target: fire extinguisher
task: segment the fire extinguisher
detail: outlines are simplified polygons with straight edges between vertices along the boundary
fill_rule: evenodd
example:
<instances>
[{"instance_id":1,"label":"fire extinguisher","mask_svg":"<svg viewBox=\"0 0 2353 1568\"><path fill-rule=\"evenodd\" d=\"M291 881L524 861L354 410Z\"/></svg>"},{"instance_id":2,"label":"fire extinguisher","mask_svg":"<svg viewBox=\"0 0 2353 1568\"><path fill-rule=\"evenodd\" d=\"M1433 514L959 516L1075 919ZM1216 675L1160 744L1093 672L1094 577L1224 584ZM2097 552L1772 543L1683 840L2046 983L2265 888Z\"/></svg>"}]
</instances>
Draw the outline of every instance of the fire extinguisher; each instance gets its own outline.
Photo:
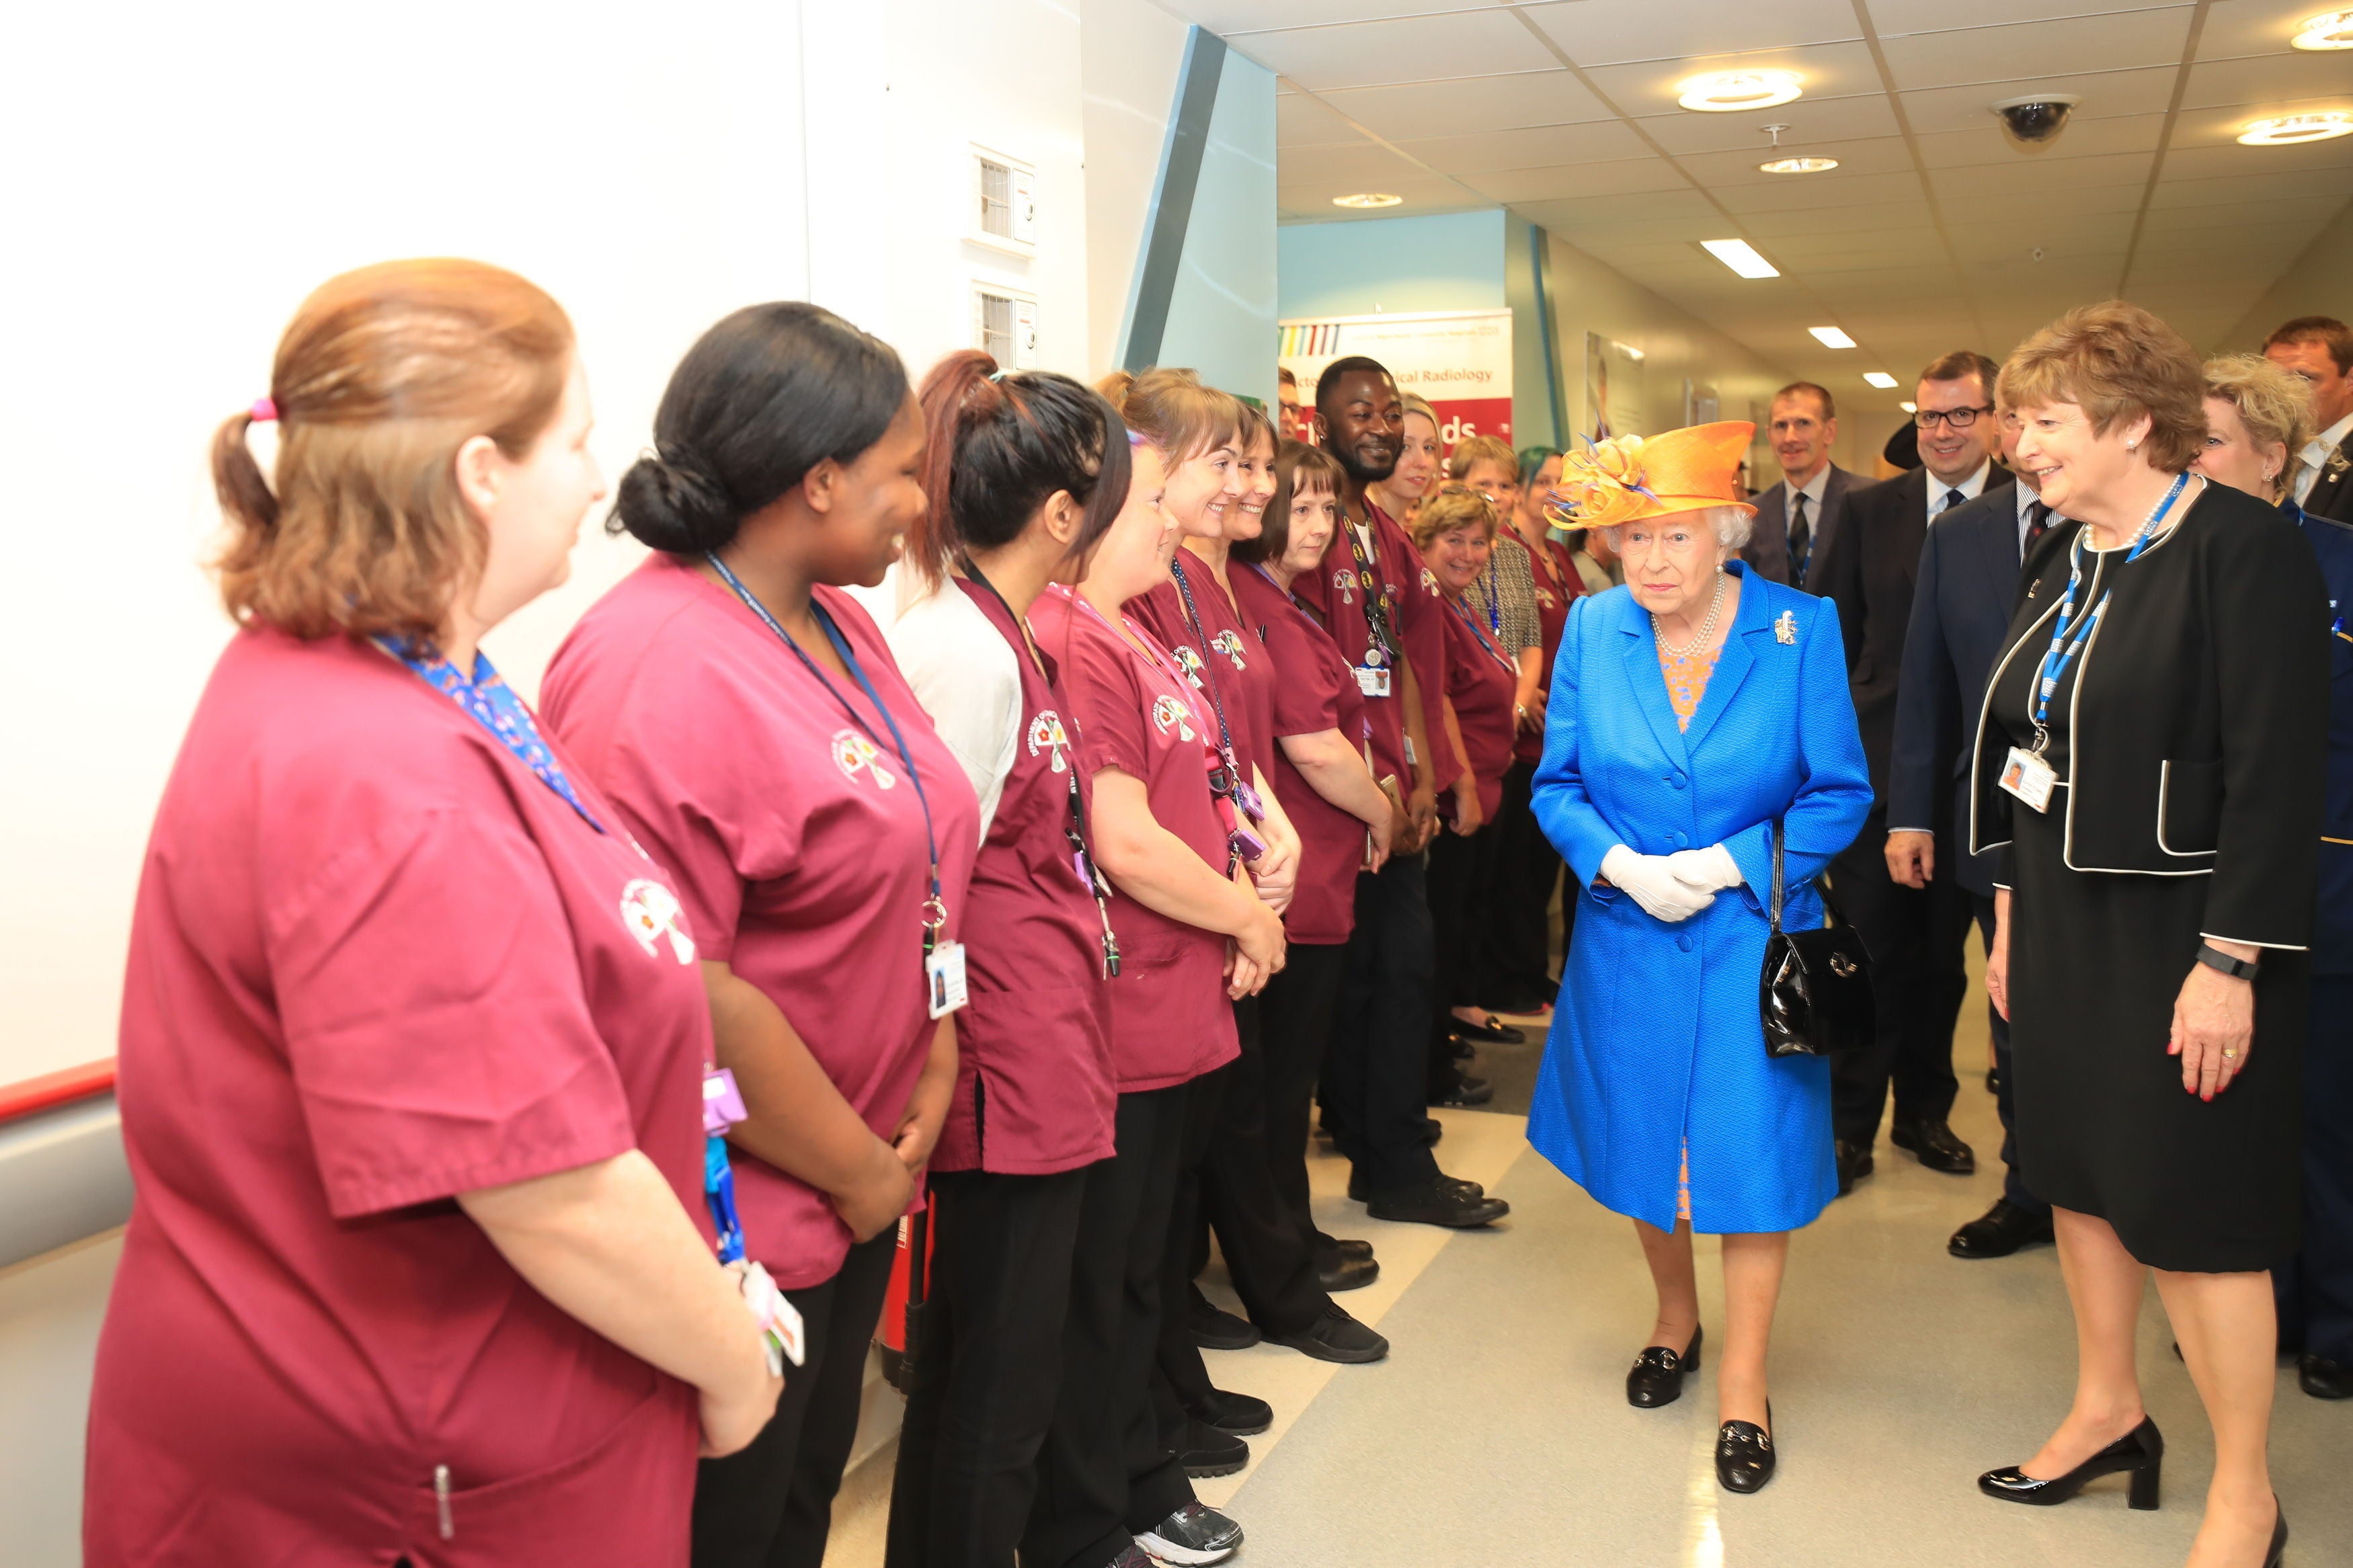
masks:
<instances>
[{"instance_id":1,"label":"fire extinguisher","mask_svg":"<svg viewBox=\"0 0 2353 1568\"><path fill-rule=\"evenodd\" d=\"M892 1269L876 1336L886 1380L903 1395L911 1389L921 1321L927 1297L927 1279L930 1259L930 1206L900 1220Z\"/></svg>"}]
</instances>

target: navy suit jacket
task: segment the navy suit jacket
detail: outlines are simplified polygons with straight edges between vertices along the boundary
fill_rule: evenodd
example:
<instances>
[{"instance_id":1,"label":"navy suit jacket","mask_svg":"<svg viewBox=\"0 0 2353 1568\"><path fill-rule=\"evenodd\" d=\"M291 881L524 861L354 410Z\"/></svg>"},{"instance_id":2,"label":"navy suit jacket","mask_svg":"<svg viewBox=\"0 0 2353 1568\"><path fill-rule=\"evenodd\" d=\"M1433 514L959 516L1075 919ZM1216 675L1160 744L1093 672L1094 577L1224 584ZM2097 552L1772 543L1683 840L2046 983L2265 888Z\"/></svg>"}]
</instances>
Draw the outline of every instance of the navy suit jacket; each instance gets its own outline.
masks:
<instances>
[{"instance_id":1,"label":"navy suit jacket","mask_svg":"<svg viewBox=\"0 0 2353 1568\"><path fill-rule=\"evenodd\" d=\"M1828 467L1819 517L1810 520L1812 538L1805 583L1793 583L1786 512L1787 489L1778 481L1752 498L1757 509L1748 542L1740 554L1762 577L1819 594L1830 545L1844 515L1846 495L1861 482L1856 475L1833 464Z\"/></svg>"},{"instance_id":2,"label":"navy suit jacket","mask_svg":"<svg viewBox=\"0 0 2353 1568\"><path fill-rule=\"evenodd\" d=\"M1971 748L1987 680L2002 650L2018 596L2021 564L2016 489L2004 484L1948 510L1928 526L1919 555L1897 687L1886 813L1887 828L1933 831L1939 858L1948 858L1958 882L1973 893L1991 897L1997 854L1968 857L1957 824L1966 820Z\"/></svg>"},{"instance_id":3,"label":"navy suit jacket","mask_svg":"<svg viewBox=\"0 0 2353 1568\"><path fill-rule=\"evenodd\" d=\"M2353 974L2353 527L2303 511L2290 500L2283 508L2314 548L2326 581L2333 620L2327 799L2321 831L2318 907L2313 938L2313 971L2322 974Z\"/></svg>"}]
</instances>

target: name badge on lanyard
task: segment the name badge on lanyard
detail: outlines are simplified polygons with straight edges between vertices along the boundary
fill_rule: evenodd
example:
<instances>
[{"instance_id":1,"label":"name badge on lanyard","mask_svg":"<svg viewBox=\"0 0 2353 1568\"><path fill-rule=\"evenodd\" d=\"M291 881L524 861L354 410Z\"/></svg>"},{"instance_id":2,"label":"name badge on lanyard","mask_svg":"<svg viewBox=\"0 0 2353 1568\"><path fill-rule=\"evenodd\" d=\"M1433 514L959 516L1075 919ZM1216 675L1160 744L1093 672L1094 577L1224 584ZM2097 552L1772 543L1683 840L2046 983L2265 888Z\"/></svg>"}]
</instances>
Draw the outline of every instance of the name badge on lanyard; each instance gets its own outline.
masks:
<instances>
[{"instance_id":1,"label":"name badge on lanyard","mask_svg":"<svg viewBox=\"0 0 2353 1568\"><path fill-rule=\"evenodd\" d=\"M924 956L930 1017L936 1020L967 1005L968 997L965 952L962 942L951 942L937 944Z\"/></svg>"},{"instance_id":2,"label":"name badge on lanyard","mask_svg":"<svg viewBox=\"0 0 2353 1568\"><path fill-rule=\"evenodd\" d=\"M1369 698L1388 698L1392 695L1391 672L1387 667L1367 665L1354 668L1354 673L1362 694Z\"/></svg>"},{"instance_id":3,"label":"name badge on lanyard","mask_svg":"<svg viewBox=\"0 0 2353 1568\"><path fill-rule=\"evenodd\" d=\"M2007 763L2000 777L1999 785L2038 813L2046 811L2056 784L2056 771L2043 758L2024 748L2014 746L2009 749Z\"/></svg>"}]
</instances>

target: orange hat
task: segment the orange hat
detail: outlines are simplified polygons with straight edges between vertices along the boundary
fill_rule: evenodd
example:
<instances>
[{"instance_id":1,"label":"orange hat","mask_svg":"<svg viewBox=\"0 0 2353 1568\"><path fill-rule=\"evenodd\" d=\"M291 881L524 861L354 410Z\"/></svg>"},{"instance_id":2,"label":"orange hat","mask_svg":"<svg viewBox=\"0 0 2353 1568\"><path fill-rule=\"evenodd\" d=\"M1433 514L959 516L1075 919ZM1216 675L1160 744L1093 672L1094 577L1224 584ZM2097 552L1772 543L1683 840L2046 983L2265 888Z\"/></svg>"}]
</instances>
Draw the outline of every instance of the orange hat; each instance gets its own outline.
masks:
<instances>
[{"instance_id":1,"label":"orange hat","mask_svg":"<svg viewBox=\"0 0 2353 1568\"><path fill-rule=\"evenodd\" d=\"M1565 455L1559 485L1546 495L1546 513L1552 525L1567 531L1603 527L1722 505L1736 505L1753 516L1757 508L1735 498L1736 471L1754 437L1756 426L1746 421L1723 421L1677 429L1651 438L1625 435L1590 445L1588 451Z\"/></svg>"}]
</instances>

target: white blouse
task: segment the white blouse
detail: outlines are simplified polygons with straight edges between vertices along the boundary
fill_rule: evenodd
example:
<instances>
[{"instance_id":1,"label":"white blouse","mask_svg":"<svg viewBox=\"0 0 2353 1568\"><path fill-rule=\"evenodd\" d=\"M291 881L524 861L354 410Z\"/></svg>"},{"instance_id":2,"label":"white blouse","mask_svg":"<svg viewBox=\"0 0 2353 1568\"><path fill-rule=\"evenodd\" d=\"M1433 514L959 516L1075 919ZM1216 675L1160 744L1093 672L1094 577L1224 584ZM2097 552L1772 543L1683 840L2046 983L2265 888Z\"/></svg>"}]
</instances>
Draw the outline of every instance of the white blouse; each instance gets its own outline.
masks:
<instances>
[{"instance_id":1,"label":"white blouse","mask_svg":"<svg viewBox=\"0 0 2353 1568\"><path fill-rule=\"evenodd\" d=\"M932 719L936 731L966 773L980 803L980 835L985 842L1006 780L1016 760L1023 710L1018 655L977 605L954 583L943 582L936 592L924 592L920 580L901 563L893 564L879 587L846 589L876 620L903 676Z\"/></svg>"}]
</instances>

